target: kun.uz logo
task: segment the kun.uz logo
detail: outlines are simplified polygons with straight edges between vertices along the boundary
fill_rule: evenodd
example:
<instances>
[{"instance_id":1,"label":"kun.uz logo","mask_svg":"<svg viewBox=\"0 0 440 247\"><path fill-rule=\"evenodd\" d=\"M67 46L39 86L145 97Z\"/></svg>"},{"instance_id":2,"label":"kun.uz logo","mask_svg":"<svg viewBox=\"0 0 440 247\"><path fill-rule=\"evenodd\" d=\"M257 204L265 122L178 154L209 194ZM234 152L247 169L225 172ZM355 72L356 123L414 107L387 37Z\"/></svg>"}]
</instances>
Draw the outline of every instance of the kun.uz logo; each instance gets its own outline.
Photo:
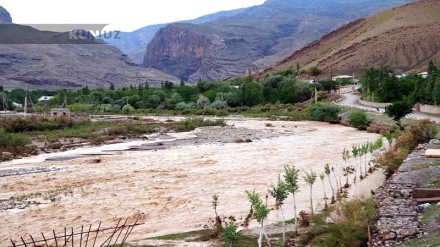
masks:
<instances>
[{"instance_id":1,"label":"kun.uz logo","mask_svg":"<svg viewBox=\"0 0 440 247\"><path fill-rule=\"evenodd\" d=\"M1 28L11 29L13 30L12 35L10 35L6 38L0 40L4 44L102 44L111 39L121 39L120 34L122 32L115 30L110 30L106 29L107 24L25 24L21 25L9 24L2 24L0 25L6 25ZM34 28L30 31L28 27Z\"/></svg>"}]
</instances>

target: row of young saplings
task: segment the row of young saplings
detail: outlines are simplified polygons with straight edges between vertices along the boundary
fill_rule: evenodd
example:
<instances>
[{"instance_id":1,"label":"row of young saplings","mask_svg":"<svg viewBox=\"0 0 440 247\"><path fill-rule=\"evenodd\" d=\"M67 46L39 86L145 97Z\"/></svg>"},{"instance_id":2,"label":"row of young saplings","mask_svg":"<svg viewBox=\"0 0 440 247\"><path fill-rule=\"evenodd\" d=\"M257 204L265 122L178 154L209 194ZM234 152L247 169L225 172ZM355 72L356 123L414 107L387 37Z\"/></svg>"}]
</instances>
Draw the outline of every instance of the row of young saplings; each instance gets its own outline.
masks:
<instances>
[{"instance_id":1,"label":"row of young saplings","mask_svg":"<svg viewBox=\"0 0 440 247\"><path fill-rule=\"evenodd\" d=\"M339 165L335 168L327 163L324 167L324 171L318 175L315 171L312 170L303 172L302 177L309 186L310 194L310 202L311 210L310 212L313 216L313 187L319 175L324 189L325 211L327 208L327 197L324 183L324 179L327 177L332 191L331 204L336 203L335 196L335 191L332 182L332 176L336 184L336 198L343 198L344 190L350 187L349 180L349 175L354 174L352 183L356 183L358 175L360 180L365 178L376 169L376 164L371 164L380 154L383 150L383 138L381 137L373 142L368 142L352 147L351 151L344 148L342 156L346 166ZM294 223L295 229L294 236L298 236L298 225L308 226L307 214L304 210L300 212L301 222L298 222L296 202L296 194L299 190L299 183L300 171L293 166L284 166L285 172L282 179L280 174L278 174L278 180L276 185L272 184L268 192L276 201L276 206L281 210L283 229L283 247L286 243L285 224L285 219L282 205L291 193L293 197ZM246 190L245 192L251 204L251 210L245 221L246 225L252 218L256 219L260 226L260 230L258 240L258 246L262 247L263 235L270 247L270 241L264 226L264 220L270 212L270 210L255 190L251 191ZM240 234L237 230L237 227L232 220L223 226L220 218L217 213L218 196L213 194L212 201L216 216L214 231L213 236L218 237L225 242L232 246L238 243L240 239ZM342 186L342 176L345 176L345 184ZM354 163L349 162L352 157Z\"/></svg>"}]
</instances>

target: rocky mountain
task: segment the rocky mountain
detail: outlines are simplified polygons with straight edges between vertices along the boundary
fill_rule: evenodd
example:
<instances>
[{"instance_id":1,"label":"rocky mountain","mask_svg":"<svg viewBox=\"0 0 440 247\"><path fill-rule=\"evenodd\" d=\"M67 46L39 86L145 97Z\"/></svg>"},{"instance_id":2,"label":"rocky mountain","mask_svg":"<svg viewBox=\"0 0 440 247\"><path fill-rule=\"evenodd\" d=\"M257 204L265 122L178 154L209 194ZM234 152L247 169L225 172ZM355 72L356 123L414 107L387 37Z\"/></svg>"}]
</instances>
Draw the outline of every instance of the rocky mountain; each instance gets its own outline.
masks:
<instances>
[{"instance_id":1,"label":"rocky mountain","mask_svg":"<svg viewBox=\"0 0 440 247\"><path fill-rule=\"evenodd\" d=\"M265 70L261 75L295 66L297 62L305 69L312 66L317 66L324 71L324 76L340 74L361 74L368 68L375 66L391 66L397 73L416 72L425 68L430 60L440 62L440 0L419 0L412 3L390 9L363 19L356 20L326 35L319 40L312 42L302 49L292 54L275 66Z\"/></svg>"},{"instance_id":2,"label":"rocky mountain","mask_svg":"<svg viewBox=\"0 0 440 247\"><path fill-rule=\"evenodd\" d=\"M87 39L76 40L71 38L70 33L43 32L31 27L12 24L0 25L0 85L6 88L54 89L79 89L85 86L92 88L108 88L112 82L117 87L136 85L148 81L151 86L157 86L165 80L176 82L180 81L176 77L165 74L155 69L142 68L129 59L125 54L115 47Z\"/></svg>"},{"instance_id":3,"label":"rocky mountain","mask_svg":"<svg viewBox=\"0 0 440 247\"><path fill-rule=\"evenodd\" d=\"M171 24L159 30L148 46L143 62L144 66L158 69L190 82L195 82L200 78L206 80L219 80L242 74L247 70L259 68L273 64L327 33L351 21L394 6L410 2L410 0L356 0L352 1L344 0L268 0L262 5L248 8L243 12L235 16L220 18L214 21L197 25L193 24L179 23Z\"/></svg>"},{"instance_id":4,"label":"rocky mountain","mask_svg":"<svg viewBox=\"0 0 440 247\"><path fill-rule=\"evenodd\" d=\"M159 29L164 27L169 24L158 24L156 25L150 25L139 29L132 32L120 32L120 39L110 39L106 41L108 43L119 48L131 58L134 62L138 64L142 64L148 44L149 44ZM199 24L207 22L213 21L221 17L225 17L232 16L242 13L245 9L236 9L238 10L224 11L219 12L212 14L206 15L193 20L181 21L178 23L184 23Z\"/></svg>"},{"instance_id":5,"label":"rocky mountain","mask_svg":"<svg viewBox=\"0 0 440 247\"><path fill-rule=\"evenodd\" d=\"M1 5L0 7L0 24L8 24L12 23L12 19L9 12L4 8Z\"/></svg>"}]
</instances>

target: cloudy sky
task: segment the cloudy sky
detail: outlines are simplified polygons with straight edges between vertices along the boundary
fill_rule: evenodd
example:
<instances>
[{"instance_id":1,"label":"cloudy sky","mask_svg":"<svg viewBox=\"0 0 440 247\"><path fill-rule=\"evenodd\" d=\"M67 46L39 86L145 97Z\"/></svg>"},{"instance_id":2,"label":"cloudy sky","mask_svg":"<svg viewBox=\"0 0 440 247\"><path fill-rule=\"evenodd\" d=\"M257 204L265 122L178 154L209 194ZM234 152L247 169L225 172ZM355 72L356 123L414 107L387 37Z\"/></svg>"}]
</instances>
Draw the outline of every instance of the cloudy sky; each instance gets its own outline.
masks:
<instances>
[{"instance_id":1,"label":"cloudy sky","mask_svg":"<svg viewBox=\"0 0 440 247\"><path fill-rule=\"evenodd\" d=\"M171 22L182 20L194 19L203 15L209 14L224 10L229 10L261 4L266 0L159 0L51 0L0 0L0 5L7 9L11 14L14 23L22 24L110 24L108 27L114 30L132 31L147 25Z\"/></svg>"}]
</instances>

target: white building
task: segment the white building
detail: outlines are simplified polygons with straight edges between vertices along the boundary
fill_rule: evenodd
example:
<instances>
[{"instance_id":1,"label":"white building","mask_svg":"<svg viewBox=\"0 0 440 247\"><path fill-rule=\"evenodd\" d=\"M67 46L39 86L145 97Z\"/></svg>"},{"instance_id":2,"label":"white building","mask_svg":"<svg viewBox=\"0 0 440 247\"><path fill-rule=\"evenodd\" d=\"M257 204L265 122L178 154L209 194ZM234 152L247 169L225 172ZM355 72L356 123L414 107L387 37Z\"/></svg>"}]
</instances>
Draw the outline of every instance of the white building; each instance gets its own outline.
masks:
<instances>
[{"instance_id":1,"label":"white building","mask_svg":"<svg viewBox=\"0 0 440 247\"><path fill-rule=\"evenodd\" d=\"M417 74L420 75L422 78L426 78L428 76L428 72L424 72Z\"/></svg>"}]
</instances>

